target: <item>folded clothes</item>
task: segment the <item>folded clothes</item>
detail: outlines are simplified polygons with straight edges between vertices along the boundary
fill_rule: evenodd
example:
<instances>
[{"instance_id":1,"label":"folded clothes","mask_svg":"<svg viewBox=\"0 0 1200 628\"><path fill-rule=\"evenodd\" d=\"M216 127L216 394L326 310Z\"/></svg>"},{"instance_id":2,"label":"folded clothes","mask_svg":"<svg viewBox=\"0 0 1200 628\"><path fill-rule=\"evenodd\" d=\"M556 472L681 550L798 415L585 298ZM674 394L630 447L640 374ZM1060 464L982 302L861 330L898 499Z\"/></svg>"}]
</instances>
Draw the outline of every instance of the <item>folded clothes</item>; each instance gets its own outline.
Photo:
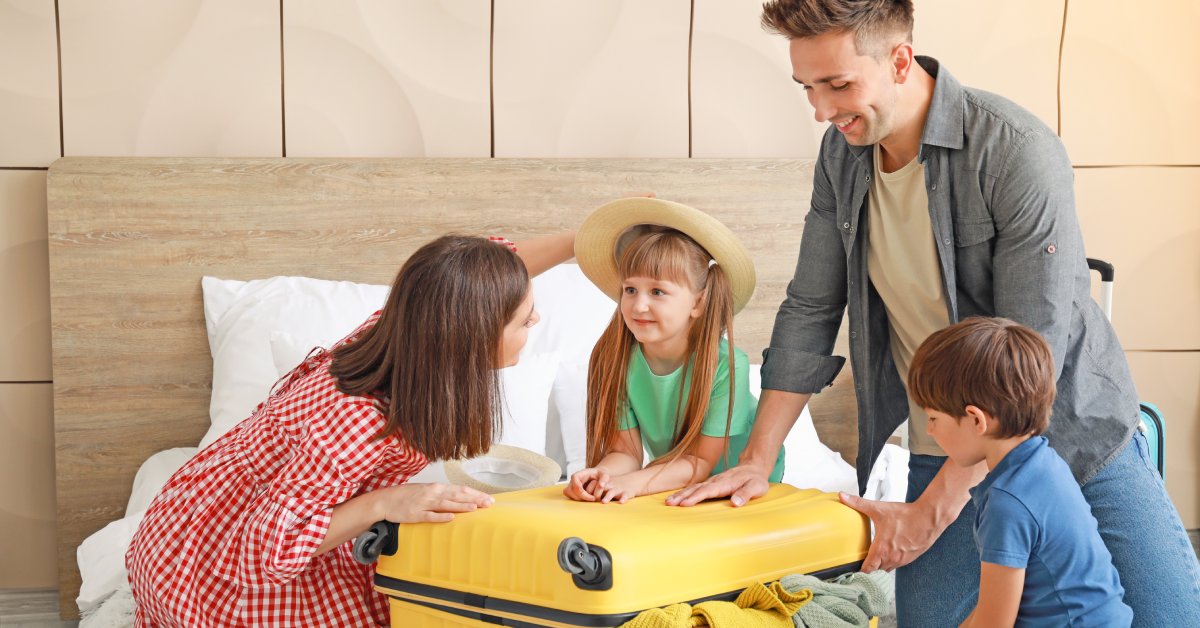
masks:
<instances>
[{"instance_id":1,"label":"folded clothes","mask_svg":"<svg viewBox=\"0 0 1200 628\"><path fill-rule=\"evenodd\" d=\"M744 590L734 602L716 601L703 602L694 606L684 603L675 604L663 608L644 611L632 620L624 624L622 628L792 628L794 613L812 600L812 593L808 591L788 592L778 582L774 582L768 587L757 583Z\"/></svg>"},{"instance_id":2,"label":"folded clothes","mask_svg":"<svg viewBox=\"0 0 1200 628\"><path fill-rule=\"evenodd\" d=\"M785 576L780 582L784 590L797 593L808 590L813 596L812 603L800 607L793 617L794 627L799 628L864 628L868 626L870 619L888 613L894 594L894 577L881 570L870 574L855 572L827 581L808 575L798 574Z\"/></svg>"},{"instance_id":3,"label":"folded clothes","mask_svg":"<svg viewBox=\"0 0 1200 628\"><path fill-rule=\"evenodd\" d=\"M692 605L682 603L645 611L625 624L623 628L805 628L867 628L872 618L889 612L894 593L894 580L891 574L880 572L869 574L857 572L844 575L829 581L802 574L790 575L767 586L755 584L744 590L734 602L713 601Z\"/></svg>"}]
</instances>

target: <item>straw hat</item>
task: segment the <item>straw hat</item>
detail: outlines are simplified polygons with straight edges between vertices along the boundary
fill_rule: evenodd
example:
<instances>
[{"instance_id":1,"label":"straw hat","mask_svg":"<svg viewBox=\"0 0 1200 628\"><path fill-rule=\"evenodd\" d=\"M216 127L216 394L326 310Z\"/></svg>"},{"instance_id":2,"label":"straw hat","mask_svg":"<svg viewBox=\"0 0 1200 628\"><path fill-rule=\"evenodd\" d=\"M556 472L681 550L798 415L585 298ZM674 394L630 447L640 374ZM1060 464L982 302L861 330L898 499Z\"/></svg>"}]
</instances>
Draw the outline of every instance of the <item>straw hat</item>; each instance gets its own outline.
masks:
<instances>
[{"instance_id":1,"label":"straw hat","mask_svg":"<svg viewBox=\"0 0 1200 628\"><path fill-rule=\"evenodd\" d=\"M661 199L635 197L612 201L595 210L583 223L577 232L574 251L577 262L584 273L597 287L616 302L620 296L620 279L617 263L622 250L640 234L644 225L664 226L683 232L702 246L722 268L731 282L735 314L744 307L754 291L756 276L752 261L735 234L718 220L703 212L682 204Z\"/></svg>"},{"instance_id":2,"label":"straw hat","mask_svg":"<svg viewBox=\"0 0 1200 628\"><path fill-rule=\"evenodd\" d=\"M472 459L445 461L443 466L448 482L471 487L489 494L549 486L558 482L562 473L558 463L552 459L527 449L494 443L487 453Z\"/></svg>"}]
</instances>

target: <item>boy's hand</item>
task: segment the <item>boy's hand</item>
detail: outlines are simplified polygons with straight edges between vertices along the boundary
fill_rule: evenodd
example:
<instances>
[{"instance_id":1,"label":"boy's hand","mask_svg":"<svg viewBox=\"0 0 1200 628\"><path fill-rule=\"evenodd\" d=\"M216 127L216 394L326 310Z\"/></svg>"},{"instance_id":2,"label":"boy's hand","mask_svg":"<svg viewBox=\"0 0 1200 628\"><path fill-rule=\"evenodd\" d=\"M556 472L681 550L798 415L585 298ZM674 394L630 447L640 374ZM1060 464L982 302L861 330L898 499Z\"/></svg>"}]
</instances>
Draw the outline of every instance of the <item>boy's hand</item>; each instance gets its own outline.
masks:
<instances>
[{"instance_id":1,"label":"boy's hand","mask_svg":"<svg viewBox=\"0 0 1200 628\"><path fill-rule=\"evenodd\" d=\"M944 526L939 526L933 513L919 504L874 501L843 493L839 493L842 503L869 517L875 526L875 535L861 569L865 574L878 570L890 571L910 563L930 548L944 530Z\"/></svg>"}]
</instances>

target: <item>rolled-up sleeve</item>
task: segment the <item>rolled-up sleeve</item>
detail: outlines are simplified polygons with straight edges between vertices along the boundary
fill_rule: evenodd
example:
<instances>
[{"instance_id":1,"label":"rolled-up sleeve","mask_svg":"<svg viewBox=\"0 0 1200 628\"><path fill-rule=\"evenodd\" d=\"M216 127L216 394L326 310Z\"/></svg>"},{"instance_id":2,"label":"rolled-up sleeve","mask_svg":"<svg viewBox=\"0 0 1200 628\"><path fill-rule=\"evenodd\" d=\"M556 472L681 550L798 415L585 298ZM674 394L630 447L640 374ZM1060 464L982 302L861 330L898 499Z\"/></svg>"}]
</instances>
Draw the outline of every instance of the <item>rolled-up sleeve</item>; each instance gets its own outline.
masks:
<instances>
[{"instance_id":1,"label":"rolled-up sleeve","mask_svg":"<svg viewBox=\"0 0 1200 628\"><path fill-rule=\"evenodd\" d=\"M810 210L806 217L796 269L776 318L769 347L763 353L762 388L799 393L815 393L830 385L844 364L845 358L831 355L847 302L846 267L846 252L836 221L836 199L822 159L818 159L814 175L814 186Z\"/></svg>"}]
</instances>

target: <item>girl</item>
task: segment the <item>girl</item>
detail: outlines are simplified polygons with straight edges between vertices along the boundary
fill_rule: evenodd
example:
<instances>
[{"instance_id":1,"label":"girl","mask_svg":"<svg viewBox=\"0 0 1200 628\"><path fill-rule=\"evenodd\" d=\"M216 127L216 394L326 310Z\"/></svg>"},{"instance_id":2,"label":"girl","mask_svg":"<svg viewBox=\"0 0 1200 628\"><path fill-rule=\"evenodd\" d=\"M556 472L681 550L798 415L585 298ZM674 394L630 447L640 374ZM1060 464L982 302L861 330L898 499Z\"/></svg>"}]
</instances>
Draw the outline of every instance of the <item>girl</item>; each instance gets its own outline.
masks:
<instances>
[{"instance_id":1,"label":"girl","mask_svg":"<svg viewBox=\"0 0 1200 628\"><path fill-rule=\"evenodd\" d=\"M530 327L538 322L528 277L570 257L574 234L566 233L523 244L520 258L511 242L445 235L417 250L400 269L383 308L328 352L318 349L276 385L268 399L246 420L196 456L170 479L148 510L125 558L137 607L136 625L310 625L333 626L387 625L389 619L387 597L372 591L371 568L354 562L349 541L381 519L396 522L443 522L492 503L490 496L466 487L405 483L431 461L476 456L489 450L498 420L498 368L516 363Z\"/></svg>"},{"instance_id":2,"label":"girl","mask_svg":"<svg viewBox=\"0 0 1200 628\"><path fill-rule=\"evenodd\" d=\"M732 320L754 290L754 268L734 235L718 221L689 207L656 199L622 199L599 208L580 228L576 252L581 268L595 284L618 301L618 309L594 349L589 366L587 415L589 467L574 474L563 493L577 501L622 502L637 496L677 489L702 480L736 463L750 433L758 401L749 393L747 355L733 347ZM783 453L781 449L770 480L778 483L783 475ZM643 447L653 460L643 469Z\"/></svg>"}]
</instances>

